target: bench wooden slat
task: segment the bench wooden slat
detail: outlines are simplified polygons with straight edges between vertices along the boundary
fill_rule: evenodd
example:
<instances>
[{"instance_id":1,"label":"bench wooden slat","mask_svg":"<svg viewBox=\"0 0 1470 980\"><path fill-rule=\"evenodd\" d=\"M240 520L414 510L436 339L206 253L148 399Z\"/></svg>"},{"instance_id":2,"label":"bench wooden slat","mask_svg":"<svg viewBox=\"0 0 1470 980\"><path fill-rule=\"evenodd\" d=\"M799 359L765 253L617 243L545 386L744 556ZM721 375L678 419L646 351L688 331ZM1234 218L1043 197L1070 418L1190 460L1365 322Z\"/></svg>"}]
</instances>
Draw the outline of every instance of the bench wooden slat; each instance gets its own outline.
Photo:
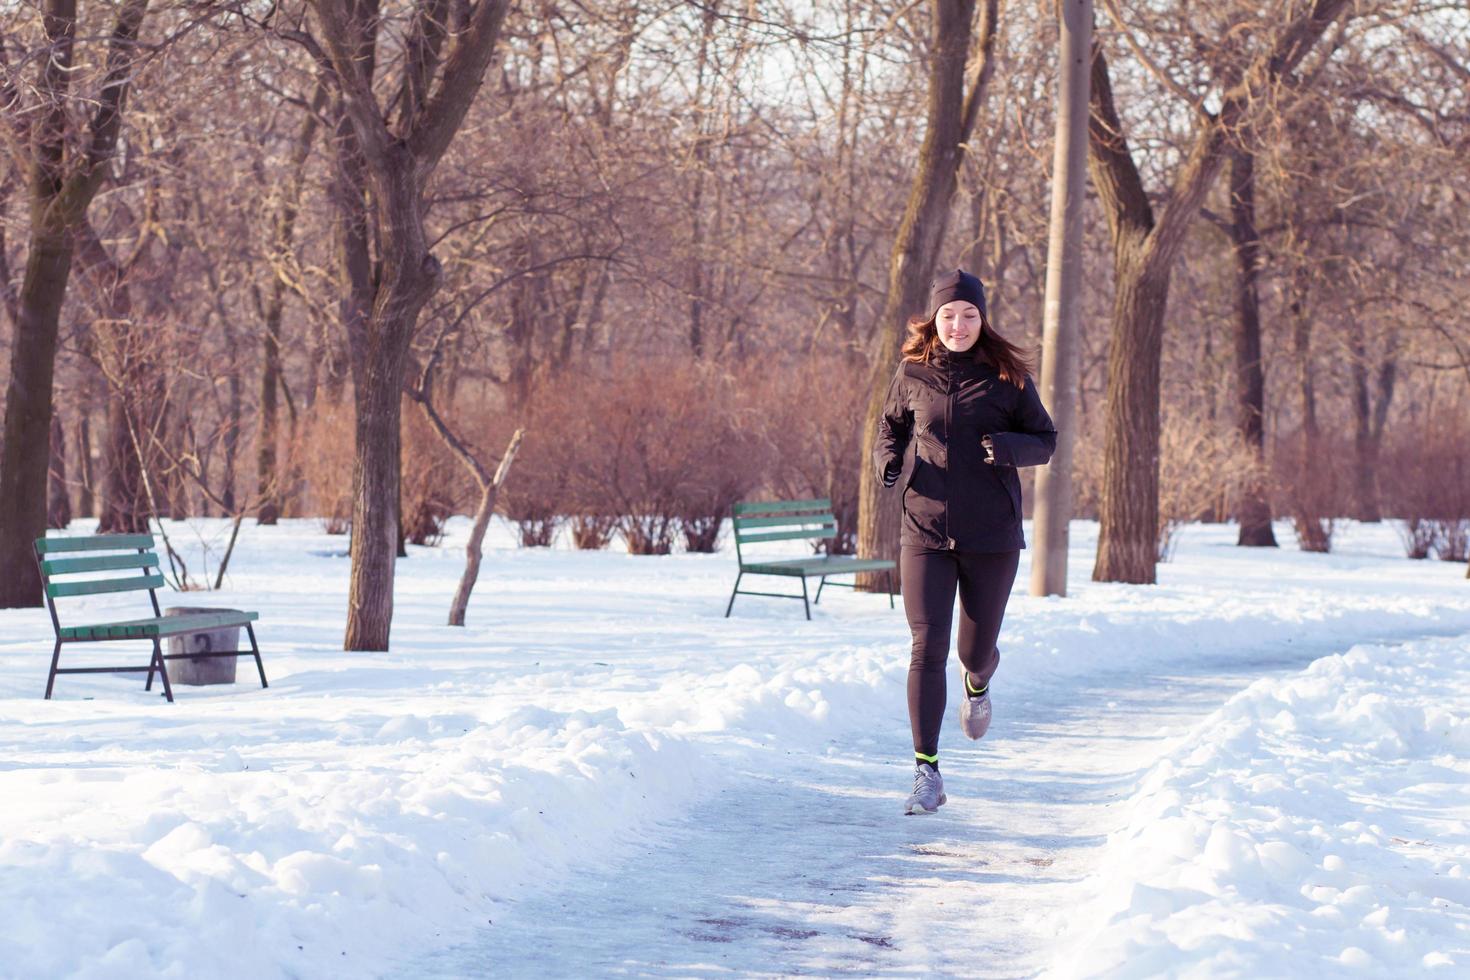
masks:
<instances>
[{"instance_id":1,"label":"bench wooden slat","mask_svg":"<svg viewBox=\"0 0 1470 980\"><path fill-rule=\"evenodd\" d=\"M733 521L734 528L738 531L754 527L797 526L804 524L813 524L822 523L835 524L836 520L834 515L830 513L806 515L796 515L760 517L736 517Z\"/></svg>"},{"instance_id":2,"label":"bench wooden slat","mask_svg":"<svg viewBox=\"0 0 1470 980\"><path fill-rule=\"evenodd\" d=\"M99 551L152 548L155 540L151 534L106 534L90 536L56 536L36 539L35 546L38 553L45 554L74 551Z\"/></svg>"},{"instance_id":3,"label":"bench wooden slat","mask_svg":"<svg viewBox=\"0 0 1470 980\"><path fill-rule=\"evenodd\" d=\"M153 552L135 552L130 554L110 555L97 555L75 558L48 559L41 562L42 573L47 576L107 570L159 567L160 562L157 554Z\"/></svg>"},{"instance_id":4,"label":"bench wooden slat","mask_svg":"<svg viewBox=\"0 0 1470 980\"><path fill-rule=\"evenodd\" d=\"M108 579L73 582L48 582L46 586L47 594L54 598L163 588L166 584L162 575L151 574L120 579Z\"/></svg>"},{"instance_id":5,"label":"bench wooden slat","mask_svg":"<svg viewBox=\"0 0 1470 980\"><path fill-rule=\"evenodd\" d=\"M236 612L202 613L177 616L153 617L144 619L69 627L62 627L62 639L91 640L146 638L173 636L232 626L242 626L259 619L259 613L242 611Z\"/></svg>"},{"instance_id":6,"label":"bench wooden slat","mask_svg":"<svg viewBox=\"0 0 1470 980\"><path fill-rule=\"evenodd\" d=\"M886 570L895 567L891 560L853 558L848 556L829 556L785 561L754 562L742 565L742 570L767 574L812 576L817 575L836 575L871 570Z\"/></svg>"},{"instance_id":7,"label":"bench wooden slat","mask_svg":"<svg viewBox=\"0 0 1470 980\"><path fill-rule=\"evenodd\" d=\"M838 533L834 525L820 529L799 531L759 532L746 535L742 534L739 539L741 544L786 540L821 538L834 538Z\"/></svg>"},{"instance_id":8,"label":"bench wooden slat","mask_svg":"<svg viewBox=\"0 0 1470 980\"><path fill-rule=\"evenodd\" d=\"M734 516L757 513L776 514L807 510L831 511L831 500L826 498L795 501L745 502L735 504L732 510Z\"/></svg>"}]
</instances>

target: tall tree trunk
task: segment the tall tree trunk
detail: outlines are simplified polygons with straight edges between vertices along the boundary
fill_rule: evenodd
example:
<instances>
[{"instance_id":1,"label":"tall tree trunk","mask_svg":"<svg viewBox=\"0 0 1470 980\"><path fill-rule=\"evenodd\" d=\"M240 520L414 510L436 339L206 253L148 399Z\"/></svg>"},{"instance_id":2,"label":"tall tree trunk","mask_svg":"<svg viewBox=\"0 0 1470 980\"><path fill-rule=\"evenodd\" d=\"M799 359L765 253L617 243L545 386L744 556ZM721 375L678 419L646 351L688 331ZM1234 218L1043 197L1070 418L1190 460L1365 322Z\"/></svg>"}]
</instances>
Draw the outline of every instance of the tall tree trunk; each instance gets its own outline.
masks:
<instances>
[{"instance_id":1,"label":"tall tree trunk","mask_svg":"<svg viewBox=\"0 0 1470 980\"><path fill-rule=\"evenodd\" d=\"M909 316L925 311L934 270L941 254L961 163L994 67L992 55L996 33L998 0L985 0L976 25L975 0L933 0L926 129L908 202L893 245L885 303L874 332L860 471L857 549L862 557L898 557L900 516L898 502L884 492L870 463L885 395L899 358ZM859 587L874 591L888 588L884 574L859 575ZM975 39L974 57L971 51L971 38Z\"/></svg>"},{"instance_id":2,"label":"tall tree trunk","mask_svg":"<svg viewBox=\"0 0 1470 980\"><path fill-rule=\"evenodd\" d=\"M1355 470L1354 505L1358 520L1375 523L1382 519L1378 478L1379 462L1383 431L1395 387L1397 366L1394 345L1390 342L1390 349L1378 366L1376 380L1370 363L1365 338L1360 332L1350 336L1350 348L1353 356L1351 368L1354 433Z\"/></svg>"},{"instance_id":3,"label":"tall tree trunk","mask_svg":"<svg viewBox=\"0 0 1470 980\"><path fill-rule=\"evenodd\" d=\"M18 324L10 359L10 376L6 404L4 438L0 451L0 565L10 571L0 578L0 608L38 606L42 604L41 584L30 542L44 535L47 525L47 486L53 377L59 318L71 261L69 235L33 236L20 295Z\"/></svg>"},{"instance_id":4,"label":"tall tree trunk","mask_svg":"<svg viewBox=\"0 0 1470 980\"><path fill-rule=\"evenodd\" d=\"M78 511L81 516L89 518L96 516L96 500L93 482L94 478L90 424L90 415L86 410L78 414L76 443L77 447L77 467L80 481Z\"/></svg>"},{"instance_id":5,"label":"tall tree trunk","mask_svg":"<svg viewBox=\"0 0 1470 980\"><path fill-rule=\"evenodd\" d=\"M91 346L105 380L106 425L97 533L146 533L151 511L134 434L147 452L147 434L152 427L140 409L155 396L146 383L145 358L134 317L134 303L127 273L117 264L89 222L83 220L77 231L77 258L82 271L95 288L106 319L96 326Z\"/></svg>"},{"instance_id":6,"label":"tall tree trunk","mask_svg":"<svg viewBox=\"0 0 1470 980\"><path fill-rule=\"evenodd\" d=\"M140 439L146 438L140 427L130 419L127 395L117 391L109 391L106 443L104 447L104 476L99 517L98 533L140 533L146 531L151 510L143 480L142 468L133 441L133 433L136 429Z\"/></svg>"},{"instance_id":7,"label":"tall tree trunk","mask_svg":"<svg viewBox=\"0 0 1470 980\"><path fill-rule=\"evenodd\" d=\"M1059 13L1062 43L1058 89L1040 387L1041 400L1048 406L1058 432L1057 448L1049 464L1038 469L1033 501L1033 561L1030 586L1031 595L1066 595L1070 523L1073 507L1072 461L1075 444L1076 395L1078 379L1078 349L1082 292L1083 209L1085 200L1093 13L1092 0L1060 0Z\"/></svg>"},{"instance_id":8,"label":"tall tree trunk","mask_svg":"<svg viewBox=\"0 0 1470 980\"><path fill-rule=\"evenodd\" d=\"M712 109L705 104L706 79L715 27L718 21L719 4L717 0L704 7L700 42L695 67L696 81L693 99L695 112L692 160L694 182L690 207L691 224L689 333L691 350L696 359L707 354L708 339L705 335L704 312L706 295L705 241L706 237L704 196L707 179L712 136L709 131Z\"/></svg>"},{"instance_id":9,"label":"tall tree trunk","mask_svg":"<svg viewBox=\"0 0 1470 980\"><path fill-rule=\"evenodd\" d=\"M1261 244L1257 227L1254 194L1254 154L1238 147L1231 152L1231 198L1232 220L1229 226L1236 263L1236 313L1235 328L1236 427L1251 452L1252 478L1239 501L1239 525L1238 546L1277 547L1272 524L1272 514L1265 473L1264 416L1264 372L1261 351L1259 280L1261 265Z\"/></svg>"},{"instance_id":10,"label":"tall tree trunk","mask_svg":"<svg viewBox=\"0 0 1470 980\"><path fill-rule=\"evenodd\" d=\"M76 0L43 0L41 20L51 49L40 62L37 92L41 100L32 123L31 230L26 267L16 309L16 330L11 355L0 463L0 566L8 570L0 579L0 608L41 606L41 585L32 542L45 534L51 410L59 320L72 262L73 232L96 193L114 149L137 50L136 41L148 0L126 0L117 12L107 49L106 67L88 132L82 135L82 146L68 154L68 114L76 21Z\"/></svg>"},{"instance_id":11,"label":"tall tree trunk","mask_svg":"<svg viewBox=\"0 0 1470 980\"><path fill-rule=\"evenodd\" d=\"M326 87L318 83L309 112L305 115L291 154L291 171L271 228L272 274L269 297L263 309L262 364L260 383L260 429L257 439L256 475L259 504L257 519L260 525L275 525L280 517L283 492L281 475L277 471L277 446L279 439L279 393L282 375L281 341L283 317L291 258L294 251L296 225L305 179L306 163L315 139L318 115L326 104Z\"/></svg>"},{"instance_id":12,"label":"tall tree trunk","mask_svg":"<svg viewBox=\"0 0 1470 980\"><path fill-rule=\"evenodd\" d=\"M52 410L50 440L49 491L47 513L47 529L63 529L68 526L72 518L67 479L65 432L59 411Z\"/></svg>"},{"instance_id":13,"label":"tall tree trunk","mask_svg":"<svg viewBox=\"0 0 1470 980\"><path fill-rule=\"evenodd\" d=\"M235 517L238 511L236 496L237 468L243 409L242 400L242 372L234 368L228 376L228 399L222 437L223 460L222 465L220 502L224 516ZM238 338L232 325L226 320L224 328L227 354L233 366L240 363ZM208 509L208 497L202 500L202 508L207 515Z\"/></svg>"}]
</instances>

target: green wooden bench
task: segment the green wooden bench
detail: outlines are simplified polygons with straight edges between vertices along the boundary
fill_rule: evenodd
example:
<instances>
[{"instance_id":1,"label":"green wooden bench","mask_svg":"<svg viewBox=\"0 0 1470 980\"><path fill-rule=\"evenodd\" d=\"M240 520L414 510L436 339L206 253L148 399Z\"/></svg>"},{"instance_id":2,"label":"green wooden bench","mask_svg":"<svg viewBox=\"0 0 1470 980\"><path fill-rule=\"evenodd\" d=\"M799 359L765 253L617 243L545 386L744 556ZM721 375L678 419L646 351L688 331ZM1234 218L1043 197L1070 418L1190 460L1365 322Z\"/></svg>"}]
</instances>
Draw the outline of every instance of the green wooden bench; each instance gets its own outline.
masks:
<instances>
[{"instance_id":1,"label":"green wooden bench","mask_svg":"<svg viewBox=\"0 0 1470 980\"><path fill-rule=\"evenodd\" d=\"M146 690L151 690L155 670L161 676L164 694L170 703L174 700L165 661L190 657L253 656L264 688L268 686L252 625L259 613L235 611L200 613L163 617L155 591L165 585L151 534L107 534L42 538L35 540L35 550L55 634L55 645L44 698L51 699L57 674L147 672ZM153 617L71 626L60 625L56 598L145 590L149 593ZM69 643L119 641L124 640L151 640L153 654L147 666L59 668L61 645ZM251 650L163 655L162 638L196 634L233 626L244 626L251 641ZM59 581L58 576L139 569L142 575Z\"/></svg>"},{"instance_id":2,"label":"green wooden bench","mask_svg":"<svg viewBox=\"0 0 1470 980\"><path fill-rule=\"evenodd\" d=\"M739 570L725 616L730 616L736 596L741 594L803 599L807 620L811 620L810 606L818 601L829 576L871 571L885 571L888 577L890 608L893 608L892 573L896 563L890 560L856 558L847 556L817 555L806 558L750 561L744 557L744 546L774 541L806 539L815 540L836 538L837 524L829 499L739 503L734 505L733 522ZM743 591L738 587L746 574L799 577L802 585L802 594ZM820 580L815 598L809 602L806 579L817 576ZM831 582L834 586L856 588L856 583Z\"/></svg>"}]
</instances>

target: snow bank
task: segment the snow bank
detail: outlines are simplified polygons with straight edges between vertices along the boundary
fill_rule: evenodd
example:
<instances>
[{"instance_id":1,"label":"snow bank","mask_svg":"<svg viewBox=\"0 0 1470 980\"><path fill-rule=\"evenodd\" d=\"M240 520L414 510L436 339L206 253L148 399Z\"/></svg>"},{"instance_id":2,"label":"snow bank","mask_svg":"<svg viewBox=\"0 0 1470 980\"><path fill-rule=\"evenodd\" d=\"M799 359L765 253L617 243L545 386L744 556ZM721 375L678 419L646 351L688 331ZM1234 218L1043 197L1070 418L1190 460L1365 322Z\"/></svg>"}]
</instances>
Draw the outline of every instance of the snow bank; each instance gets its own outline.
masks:
<instances>
[{"instance_id":1,"label":"snow bank","mask_svg":"<svg viewBox=\"0 0 1470 980\"><path fill-rule=\"evenodd\" d=\"M1342 655L1324 657L1288 680L1260 680L1230 700L1148 773L1124 812L1126 824L1108 838L1094 900L1077 914L1073 932L1051 972L1061 976L1355 976L1464 975L1470 967L1470 638L1422 640L1398 646L1359 646Z\"/></svg>"},{"instance_id":2,"label":"snow bank","mask_svg":"<svg viewBox=\"0 0 1470 980\"><path fill-rule=\"evenodd\" d=\"M3 976L336 976L374 973L411 938L454 932L451 911L465 915L564 870L568 863L689 795L690 748L678 739L627 729L611 711L593 714L525 708L491 721L461 714L399 714L369 727L339 722L317 746L322 759L276 758L267 740L242 749L209 747L207 738L178 739L150 766L103 749L104 758L56 768L6 772L5 834L0 840L0 908L7 910L0 939ZM334 733L348 742L337 765L328 761ZM349 743L371 738L372 751Z\"/></svg>"}]
</instances>

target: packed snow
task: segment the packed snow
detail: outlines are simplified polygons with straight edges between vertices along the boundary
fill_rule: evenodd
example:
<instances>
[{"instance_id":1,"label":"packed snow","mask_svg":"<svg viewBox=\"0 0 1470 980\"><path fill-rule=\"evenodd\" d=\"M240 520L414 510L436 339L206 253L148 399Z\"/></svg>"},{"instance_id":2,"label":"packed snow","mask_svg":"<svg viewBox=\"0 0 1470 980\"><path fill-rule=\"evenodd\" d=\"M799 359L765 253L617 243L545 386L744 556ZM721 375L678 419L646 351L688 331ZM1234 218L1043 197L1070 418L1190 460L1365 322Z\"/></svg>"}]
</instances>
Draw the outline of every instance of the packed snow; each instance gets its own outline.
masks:
<instances>
[{"instance_id":1,"label":"packed snow","mask_svg":"<svg viewBox=\"0 0 1470 980\"><path fill-rule=\"evenodd\" d=\"M974 975L1456 975L1470 969L1470 762L1470 587L1461 564L1405 560L1390 526L1348 524L1331 555L1235 548L1233 526L1190 525L1155 587L1088 582L1097 525L1075 522L1068 598L1026 596L1030 551L1025 551L1001 638L992 733L972 745L948 718L940 755L950 801L935 817L900 816L912 768L903 693L908 641L902 613L880 596L829 589L808 624L798 602L742 596L726 620L733 554L653 556L514 547L512 528L496 524L465 629L444 626L468 523L457 519L440 548L413 548L399 567L392 651L373 655L340 651L347 585L346 543L307 521L244 530L222 593L160 596L166 604L254 609L270 688L261 691L246 659L233 686L176 687L177 704L143 692L141 675L62 675L53 701L41 700L52 639L45 610L0 611L0 976L12 977L269 977L659 975L940 972ZM168 524L196 572L218 557L224 524ZM147 597L127 593L63 605L63 623L110 618ZM140 662L132 647L67 646L63 663Z\"/></svg>"}]
</instances>

